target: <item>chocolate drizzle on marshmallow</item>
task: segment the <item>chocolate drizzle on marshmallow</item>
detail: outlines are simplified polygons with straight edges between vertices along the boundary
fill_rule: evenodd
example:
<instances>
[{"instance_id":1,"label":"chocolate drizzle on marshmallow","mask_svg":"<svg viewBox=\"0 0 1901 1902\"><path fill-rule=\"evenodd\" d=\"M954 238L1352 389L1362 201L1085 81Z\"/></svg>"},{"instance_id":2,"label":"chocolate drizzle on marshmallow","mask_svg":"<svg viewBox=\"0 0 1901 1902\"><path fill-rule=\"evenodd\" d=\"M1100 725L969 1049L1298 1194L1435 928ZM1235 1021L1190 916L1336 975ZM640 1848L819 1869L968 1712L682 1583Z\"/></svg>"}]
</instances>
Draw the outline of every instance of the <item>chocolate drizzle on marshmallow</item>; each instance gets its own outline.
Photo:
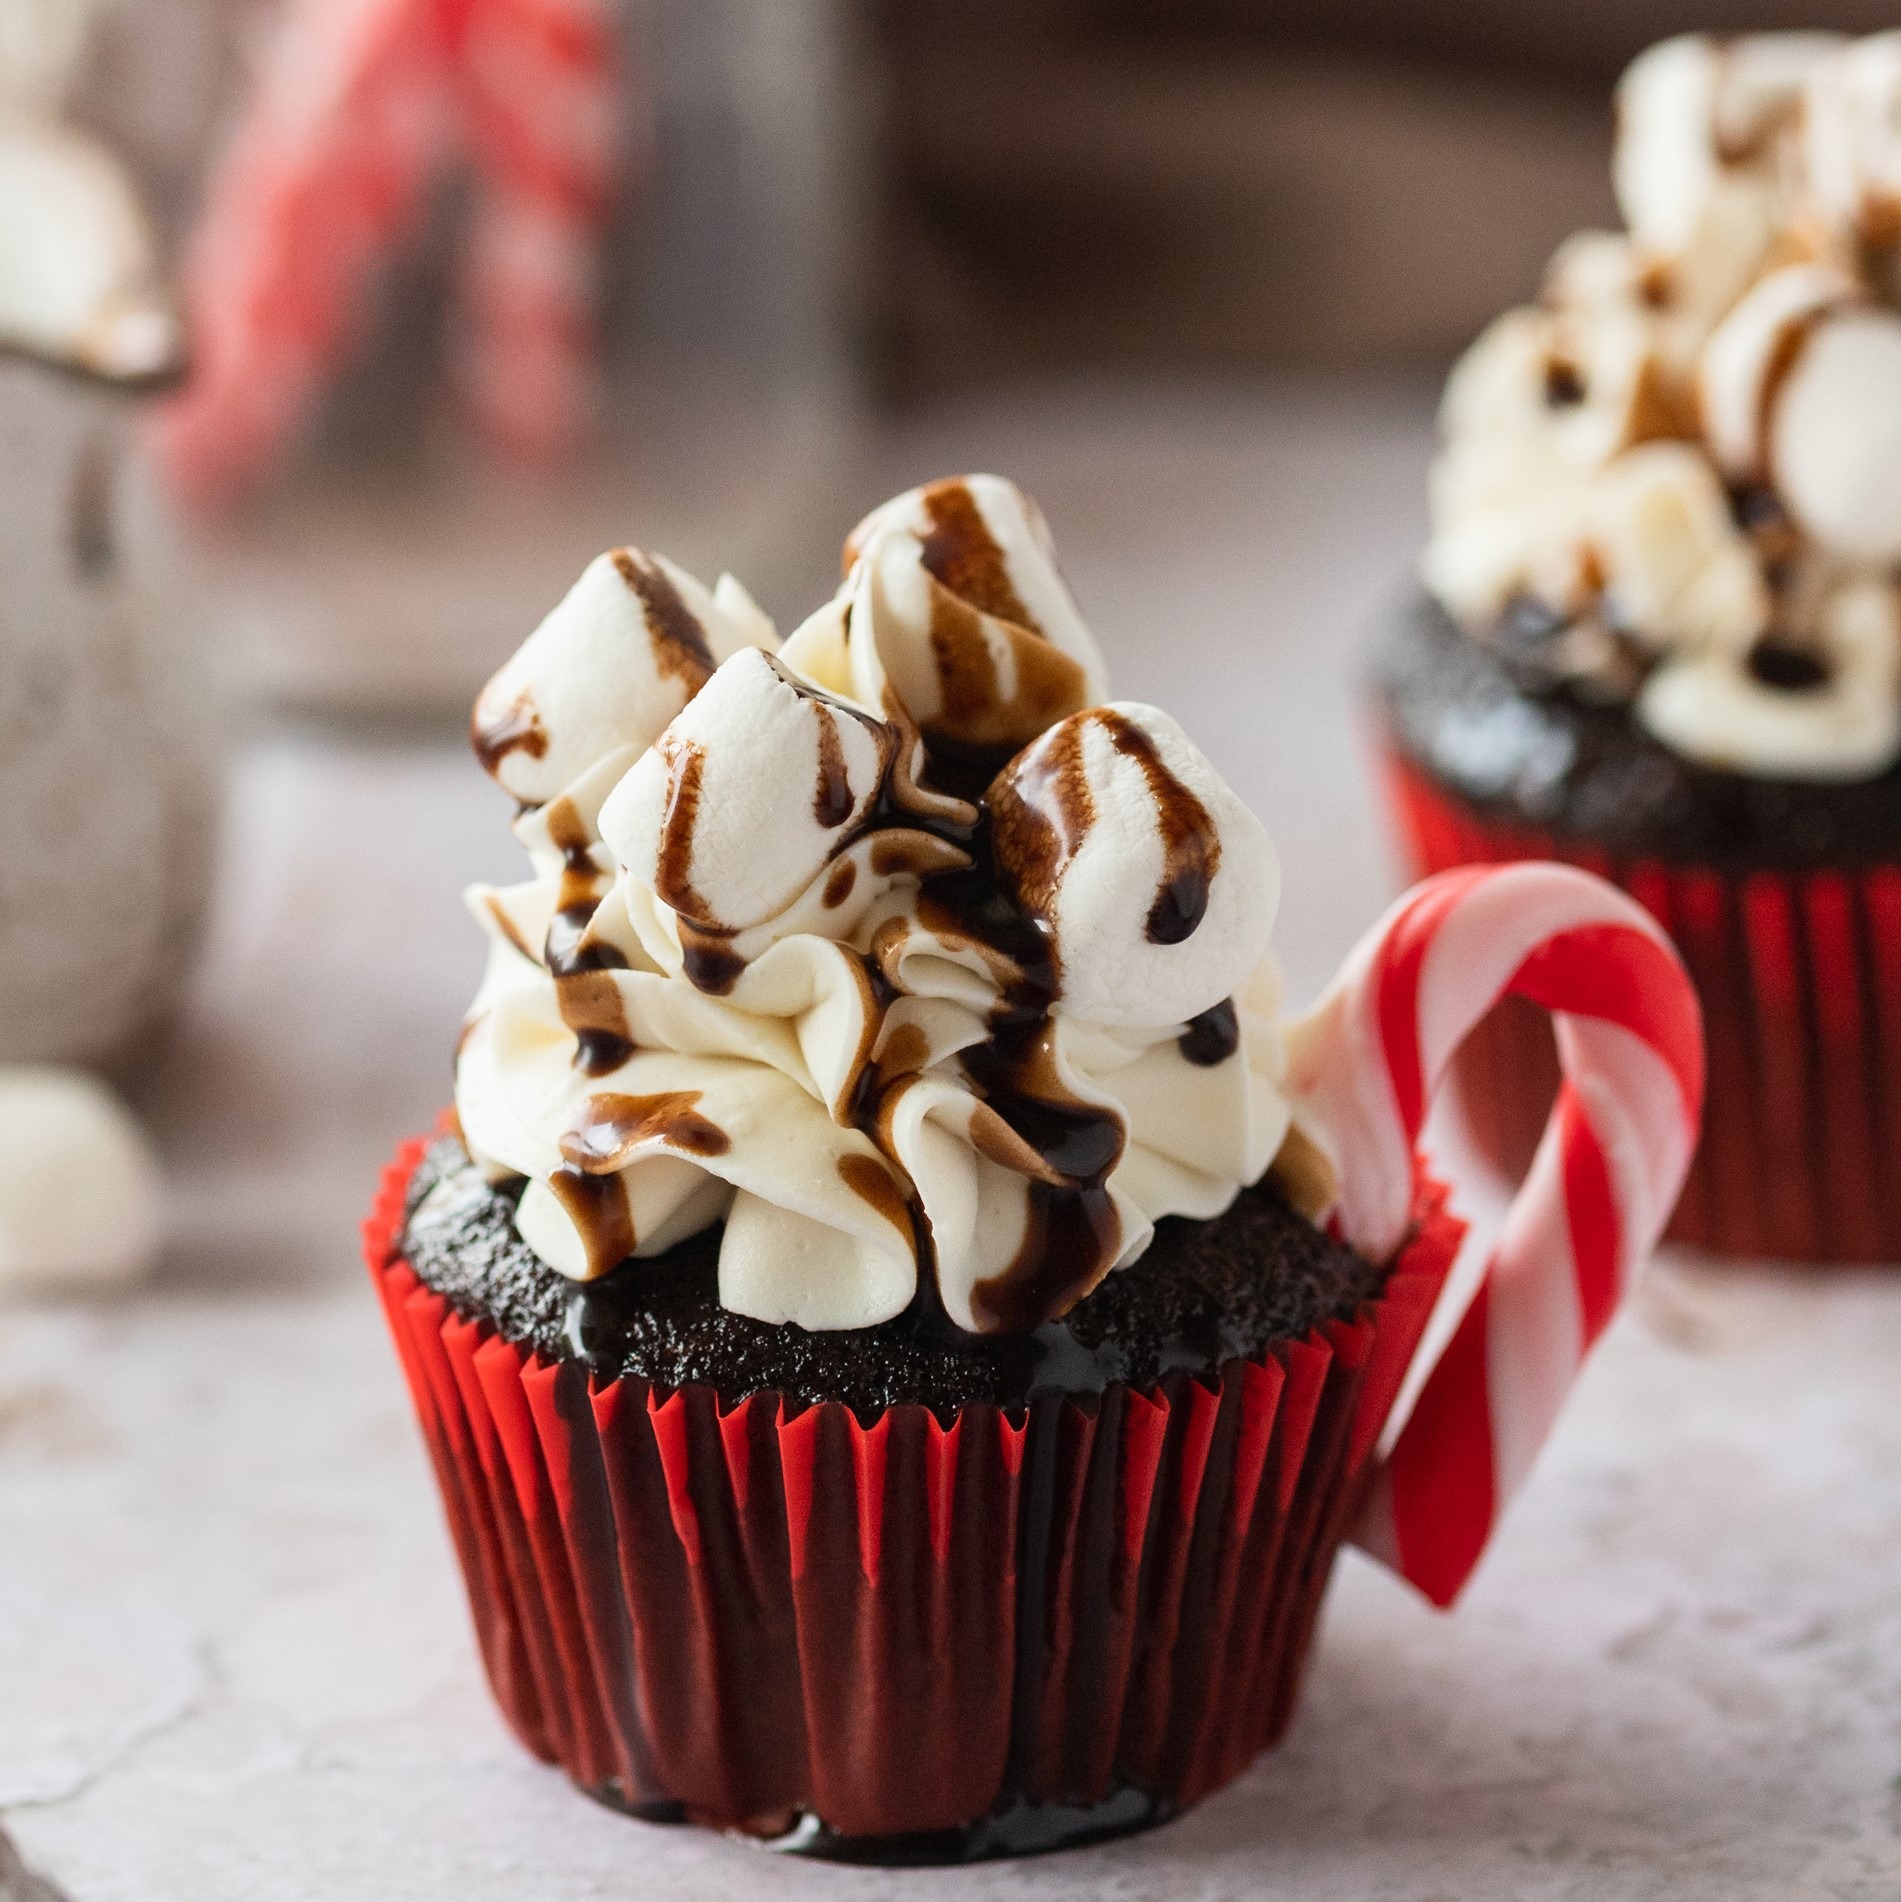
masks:
<instances>
[{"instance_id":1,"label":"chocolate drizzle on marshmallow","mask_svg":"<svg viewBox=\"0 0 1901 1902\"><path fill-rule=\"evenodd\" d=\"M623 548L611 556L616 571L639 599L654 637L654 658L662 670L687 682L693 692L703 685L717 664L702 623L689 609L681 593L659 562L641 551Z\"/></svg>"},{"instance_id":2,"label":"chocolate drizzle on marshmallow","mask_svg":"<svg viewBox=\"0 0 1901 1902\"><path fill-rule=\"evenodd\" d=\"M536 760L545 757L549 739L530 695L525 691L498 707L489 707L484 699L477 702L471 717L470 736L472 748L484 769L494 777L511 754L521 752Z\"/></svg>"}]
</instances>

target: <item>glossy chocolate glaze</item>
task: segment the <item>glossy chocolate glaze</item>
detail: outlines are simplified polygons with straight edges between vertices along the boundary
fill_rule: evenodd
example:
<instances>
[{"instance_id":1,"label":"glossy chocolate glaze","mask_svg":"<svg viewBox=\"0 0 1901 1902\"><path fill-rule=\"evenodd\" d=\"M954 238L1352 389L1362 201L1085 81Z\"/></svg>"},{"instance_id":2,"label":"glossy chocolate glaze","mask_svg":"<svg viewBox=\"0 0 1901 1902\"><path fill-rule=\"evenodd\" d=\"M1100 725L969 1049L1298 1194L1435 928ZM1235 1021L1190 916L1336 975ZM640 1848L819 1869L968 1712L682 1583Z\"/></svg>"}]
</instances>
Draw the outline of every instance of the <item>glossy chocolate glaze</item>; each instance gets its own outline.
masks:
<instances>
[{"instance_id":1,"label":"glossy chocolate glaze","mask_svg":"<svg viewBox=\"0 0 1901 1902\"><path fill-rule=\"evenodd\" d=\"M1502 649L1467 637L1436 602L1422 594L1411 603L1382 647L1376 672L1376 696L1386 734L1411 763L1500 825L1523 825L1620 856L1736 871L1860 866L1892 860L1901 852L1901 766L1863 782L1821 783L1715 770L1683 759L1644 730L1624 705L1592 703L1575 688L1549 681ZM1814 684L1813 672L1796 664L1787 675L1789 692Z\"/></svg>"},{"instance_id":2,"label":"glossy chocolate glaze","mask_svg":"<svg viewBox=\"0 0 1901 1902\"><path fill-rule=\"evenodd\" d=\"M1165 1218L1145 1255L1107 1279L1063 1318L1024 1333L976 1336L951 1327L923 1303L877 1328L816 1332L758 1322L722 1309L716 1289L720 1228L704 1231L651 1260L629 1260L595 1283L572 1283L536 1258L514 1228L517 1187L489 1186L452 1135L434 1143L413 1180L401 1251L417 1274L466 1314L488 1320L505 1339L531 1346L551 1361L581 1360L604 1381L631 1374L667 1387L704 1383L730 1405L754 1391L777 1391L799 1406L837 1399L868 1420L890 1405L915 1402L946 1413L980 1400L1015 1408L1041 1393L1096 1394L1118 1380L1146 1387L1177 1368L1199 1374L1349 1313L1378 1292L1384 1274L1294 1212L1270 1183L1245 1190L1226 1214L1206 1222Z\"/></svg>"}]
</instances>

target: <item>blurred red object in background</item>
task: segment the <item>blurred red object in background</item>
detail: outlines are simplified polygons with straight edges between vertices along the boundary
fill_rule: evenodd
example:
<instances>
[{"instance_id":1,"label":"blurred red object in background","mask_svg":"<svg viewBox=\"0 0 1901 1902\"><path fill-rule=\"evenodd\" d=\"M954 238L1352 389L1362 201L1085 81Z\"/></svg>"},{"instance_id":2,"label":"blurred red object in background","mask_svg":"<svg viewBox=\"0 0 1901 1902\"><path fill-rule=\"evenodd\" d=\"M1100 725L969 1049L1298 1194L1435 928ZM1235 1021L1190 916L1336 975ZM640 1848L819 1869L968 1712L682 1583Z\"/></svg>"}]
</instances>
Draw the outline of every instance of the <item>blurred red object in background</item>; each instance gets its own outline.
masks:
<instances>
[{"instance_id":1,"label":"blurred red object in background","mask_svg":"<svg viewBox=\"0 0 1901 1902\"><path fill-rule=\"evenodd\" d=\"M457 328L451 359L458 393L483 440L513 460L556 462L586 434L593 388L595 251L628 140L621 62L606 0L287 0L236 133L214 177L184 271L193 366L186 388L158 419L158 453L177 491L200 510L229 504L266 472L356 341L371 282L422 222L434 184L459 160L475 184L460 247Z\"/></svg>"}]
</instances>

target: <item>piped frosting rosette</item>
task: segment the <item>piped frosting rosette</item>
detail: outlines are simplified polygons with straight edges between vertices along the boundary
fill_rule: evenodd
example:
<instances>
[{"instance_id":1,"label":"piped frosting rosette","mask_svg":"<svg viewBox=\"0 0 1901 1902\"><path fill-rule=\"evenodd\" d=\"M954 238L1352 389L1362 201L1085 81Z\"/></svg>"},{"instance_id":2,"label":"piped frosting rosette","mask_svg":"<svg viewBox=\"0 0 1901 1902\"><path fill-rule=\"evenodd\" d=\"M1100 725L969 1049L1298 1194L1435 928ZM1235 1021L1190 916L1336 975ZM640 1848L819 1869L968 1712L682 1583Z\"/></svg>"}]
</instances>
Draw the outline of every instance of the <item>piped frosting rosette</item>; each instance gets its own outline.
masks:
<instances>
[{"instance_id":1,"label":"piped frosting rosette","mask_svg":"<svg viewBox=\"0 0 1901 1902\"><path fill-rule=\"evenodd\" d=\"M1901 754L1901 33L1854 41L1818 33L1671 39L1641 56L1619 84L1614 180L1626 230L1577 234L1554 256L1537 304L1502 315L1472 346L1446 388L1424 580L1455 620L1541 680L1631 707L1638 721L1684 757L1729 769L1812 780L1871 778Z\"/></svg>"},{"instance_id":2,"label":"piped frosting rosette","mask_svg":"<svg viewBox=\"0 0 1901 1902\"><path fill-rule=\"evenodd\" d=\"M867 1327L926 1297L970 1331L1034 1328L1141 1253L1164 1215L1216 1216L1285 1153L1290 1179L1315 1207L1330 1199L1327 1166L1311 1139L1292 1142L1269 941L1279 886L1266 834L1174 721L1154 707L1108 701L1101 658L1058 572L1041 516L1008 482L974 476L901 495L853 531L840 593L784 642L730 577L709 591L661 559L626 550L600 559L482 695L474 717L477 752L526 808L515 829L535 868L525 884L470 894L492 950L458 1061L456 1104L465 1142L494 1178L526 1178L516 1221L529 1246L561 1273L587 1280L721 1221L719 1299L736 1313L813 1328Z\"/></svg>"}]
</instances>

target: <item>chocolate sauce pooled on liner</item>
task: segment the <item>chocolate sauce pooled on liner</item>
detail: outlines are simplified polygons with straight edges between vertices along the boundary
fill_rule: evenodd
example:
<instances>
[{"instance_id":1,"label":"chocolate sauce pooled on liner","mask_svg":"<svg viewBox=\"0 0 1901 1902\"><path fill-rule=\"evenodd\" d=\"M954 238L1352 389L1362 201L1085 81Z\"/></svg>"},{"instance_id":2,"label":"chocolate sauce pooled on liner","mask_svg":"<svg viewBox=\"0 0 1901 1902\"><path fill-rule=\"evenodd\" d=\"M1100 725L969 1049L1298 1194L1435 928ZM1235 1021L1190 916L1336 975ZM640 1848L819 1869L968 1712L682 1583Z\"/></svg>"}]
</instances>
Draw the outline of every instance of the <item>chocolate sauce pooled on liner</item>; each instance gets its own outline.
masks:
<instances>
[{"instance_id":1,"label":"chocolate sauce pooled on liner","mask_svg":"<svg viewBox=\"0 0 1901 1902\"><path fill-rule=\"evenodd\" d=\"M1015 1408L1039 1393L1095 1394L1118 1380L1146 1388L1174 1372L1191 1376L1351 1313L1379 1292L1385 1273L1321 1232L1287 1205L1271 1182L1244 1190L1227 1213L1207 1222L1164 1217L1145 1255L1108 1278L1064 1317L1026 1333L972 1335L931 1314L923 1301L892 1320L867 1329L812 1331L756 1321L721 1307L716 1280L722 1228L705 1230L654 1258L626 1262L601 1280L577 1284L539 1261L513 1224L519 1185L491 1186L452 1135L433 1143L412 1181L399 1251L422 1280L470 1316L488 1319L506 1340L532 1347L549 1360L581 1360L604 1382L627 1375L669 1388L704 1383L731 1405L754 1391L775 1391L797 1407L836 1399L868 1422L891 1405L919 1403L945 1414L980 1401Z\"/></svg>"}]
</instances>

